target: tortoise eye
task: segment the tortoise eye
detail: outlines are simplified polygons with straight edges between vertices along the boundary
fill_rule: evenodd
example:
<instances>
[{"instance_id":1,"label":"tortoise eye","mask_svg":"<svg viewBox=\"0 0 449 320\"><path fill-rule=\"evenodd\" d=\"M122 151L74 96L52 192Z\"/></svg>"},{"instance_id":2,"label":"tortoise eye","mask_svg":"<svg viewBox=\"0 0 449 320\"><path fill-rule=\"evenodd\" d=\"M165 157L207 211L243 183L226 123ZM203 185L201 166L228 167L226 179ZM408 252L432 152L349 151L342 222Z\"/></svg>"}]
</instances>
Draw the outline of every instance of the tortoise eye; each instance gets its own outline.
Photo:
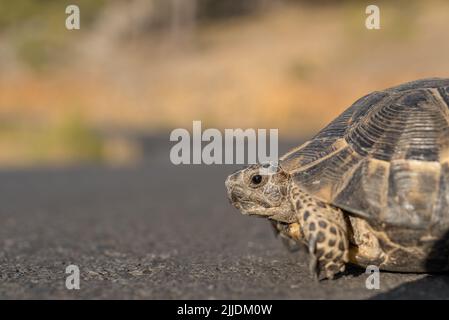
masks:
<instances>
[{"instance_id":1,"label":"tortoise eye","mask_svg":"<svg viewBox=\"0 0 449 320\"><path fill-rule=\"evenodd\" d=\"M257 174L253 176L252 175L251 182L255 185L257 185L261 183L262 181L262 176L258 174Z\"/></svg>"}]
</instances>

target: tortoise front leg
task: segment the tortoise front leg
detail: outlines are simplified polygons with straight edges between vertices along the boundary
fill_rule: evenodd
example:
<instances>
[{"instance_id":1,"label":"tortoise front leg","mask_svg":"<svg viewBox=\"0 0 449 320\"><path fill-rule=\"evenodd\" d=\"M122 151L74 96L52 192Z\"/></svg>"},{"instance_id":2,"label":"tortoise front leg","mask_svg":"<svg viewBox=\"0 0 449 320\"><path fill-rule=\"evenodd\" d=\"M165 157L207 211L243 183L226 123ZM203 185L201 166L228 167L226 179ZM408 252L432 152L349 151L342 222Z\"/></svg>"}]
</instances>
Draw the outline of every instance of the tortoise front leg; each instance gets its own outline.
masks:
<instances>
[{"instance_id":1,"label":"tortoise front leg","mask_svg":"<svg viewBox=\"0 0 449 320\"><path fill-rule=\"evenodd\" d=\"M347 226L343 212L339 209L315 199L306 193L302 192L298 187L293 186L290 191L290 197L296 211L298 221L301 228L301 232L309 250L310 258L309 268L315 279L318 279L321 270L324 272L327 278L332 279L336 273L341 272L345 270L345 265L349 260L349 240Z\"/></svg>"}]
</instances>

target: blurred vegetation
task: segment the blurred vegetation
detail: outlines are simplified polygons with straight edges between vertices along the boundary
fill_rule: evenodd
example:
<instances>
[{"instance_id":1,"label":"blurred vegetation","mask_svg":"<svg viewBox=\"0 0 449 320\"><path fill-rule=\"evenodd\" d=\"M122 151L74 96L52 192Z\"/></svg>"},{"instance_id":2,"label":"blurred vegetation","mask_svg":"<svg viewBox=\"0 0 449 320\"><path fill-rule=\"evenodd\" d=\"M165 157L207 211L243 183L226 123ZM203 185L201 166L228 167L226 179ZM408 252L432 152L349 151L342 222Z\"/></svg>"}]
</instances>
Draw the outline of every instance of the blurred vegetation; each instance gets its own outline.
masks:
<instances>
[{"instance_id":1,"label":"blurred vegetation","mask_svg":"<svg viewBox=\"0 0 449 320\"><path fill-rule=\"evenodd\" d=\"M449 2L442 0L421 1L417 0L376 1L381 11L381 30L366 30L365 25L367 1L345 0L39 0L0 1L0 135L0 164L72 163L88 161L111 163L133 161L141 155L137 142L120 132L143 134L161 134L178 127L191 128L192 120L202 120L205 126L221 128L279 128L281 136L310 136L362 95L403 82L425 77L449 77L449 42L445 41L449 16ZM81 12L81 30L68 31L65 27L65 7L71 4L79 5Z\"/></svg>"},{"instance_id":2,"label":"blurred vegetation","mask_svg":"<svg viewBox=\"0 0 449 320\"><path fill-rule=\"evenodd\" d=\"M81 161L92 160L101 161L104 157L104 143L100 135L87 125L79 115L74 115L67 119L59 126L53 129L53 132L48 133L48 139L49 147L58 148L62 148L67 155L67 158Z\"/></svg>"},{"instance_id":3,"label":"blurred vegetation","mask_svg":"<svg viewBox=\"0 0 449 320\"><path fill-rule=\"evenodd\" d=\"M1 122L0 127L0 160L8 160L9 155L4 153L15 149L17 154L14 160L17 164L23 165L53 163L51 164L64 163L93 162L102 162L105 158L104 142L101 136L86 124L79 115L74 115L54 126L34 126L30 129L29 124L21 123Z\"/></svg>"},{"instance_id":4,"label":"blurred vegetation","mask_svg":"<svg viewBox=\"0 0 449 320\"><path fill-rule=\"evenodd\" d=\"M343 5L345 14L343 20L347 31L351 36L352 41L360 41L360 39L369 35L376 38L378 42L393 41L405 42L411 40L417 31L417 23L422 7L422 3L418 1L402 0L395 0L394 4L383 1L375 3L381 7L381 27L384 32L372 32L364 28L358 27L365 24L366 15L360 15L360 5L354 1L346 1Z\"/></svg>"},{"instance_id":5,"label":"blurred vegetation","mask_svg":"<svg viewBox=\"0 0 449 320\"><path fill-rule=\"evenodd\" d=\"M104 8L105 0L72 0L68 1L50 0L20 0L18 1L0 1L0 34L11 40L12 43L19 59L34 70L39 71L53 63L64 61L65 51L69 50L70 42L74 39L69 37L66 29L62 27L66 18L65 9L69 4L75 4L82 8L82 25L87 27L93 23L103 8Z\"/></svg>"}]
</instances>

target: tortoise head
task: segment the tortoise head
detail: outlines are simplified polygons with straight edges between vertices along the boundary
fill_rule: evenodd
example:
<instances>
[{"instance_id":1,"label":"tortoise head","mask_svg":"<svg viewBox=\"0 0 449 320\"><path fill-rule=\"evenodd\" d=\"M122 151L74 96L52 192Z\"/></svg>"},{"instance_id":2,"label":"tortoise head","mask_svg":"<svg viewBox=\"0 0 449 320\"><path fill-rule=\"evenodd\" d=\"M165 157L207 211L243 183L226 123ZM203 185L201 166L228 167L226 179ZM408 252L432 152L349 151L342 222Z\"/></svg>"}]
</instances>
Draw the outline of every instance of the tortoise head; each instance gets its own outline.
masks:
<instances>
[{"instance_id":1,"label":"tortoise head","mask_svg":"<svg viewBox=\"0 0 449 320\"><path fill-rule=\"evenodd\" d=\"M288 186L290 182L290 175L279 166L275 166L268 164L251 165L228 176L225 183L227 189L228 197L232 205L238 209L245 215L256 215L284 222L291 222L294 214L288 199Z\"/></svg>"}]
</instances>

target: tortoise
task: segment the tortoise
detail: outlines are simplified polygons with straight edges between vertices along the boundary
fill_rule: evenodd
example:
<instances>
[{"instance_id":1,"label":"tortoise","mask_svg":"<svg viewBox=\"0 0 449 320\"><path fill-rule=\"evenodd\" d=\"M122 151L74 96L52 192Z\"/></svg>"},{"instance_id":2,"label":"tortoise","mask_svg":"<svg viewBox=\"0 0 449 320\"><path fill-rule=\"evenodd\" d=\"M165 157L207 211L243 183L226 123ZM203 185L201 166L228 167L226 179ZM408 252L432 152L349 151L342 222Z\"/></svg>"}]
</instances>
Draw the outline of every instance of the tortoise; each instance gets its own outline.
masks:
<instances>
[{"instance_id":1,"label":"tortoise","mask_svg":"<svg viewBox=\"0 0 449 320\"><path fill-rule=\"evenodd\" d=\"M346 264L350 263L365 267L375 265L381 270L404 272L433 272L449 270L449 79L431 78L410 82L380 91L376 91L359 99L311 139L283 155L276 164L253 164L228 176L226 180L227 193L231 203L244 214L268 218L281 236L308 249L310 262L309 267L315 278L332 278L345 270Z\"/></svg>"}]
</instances>

